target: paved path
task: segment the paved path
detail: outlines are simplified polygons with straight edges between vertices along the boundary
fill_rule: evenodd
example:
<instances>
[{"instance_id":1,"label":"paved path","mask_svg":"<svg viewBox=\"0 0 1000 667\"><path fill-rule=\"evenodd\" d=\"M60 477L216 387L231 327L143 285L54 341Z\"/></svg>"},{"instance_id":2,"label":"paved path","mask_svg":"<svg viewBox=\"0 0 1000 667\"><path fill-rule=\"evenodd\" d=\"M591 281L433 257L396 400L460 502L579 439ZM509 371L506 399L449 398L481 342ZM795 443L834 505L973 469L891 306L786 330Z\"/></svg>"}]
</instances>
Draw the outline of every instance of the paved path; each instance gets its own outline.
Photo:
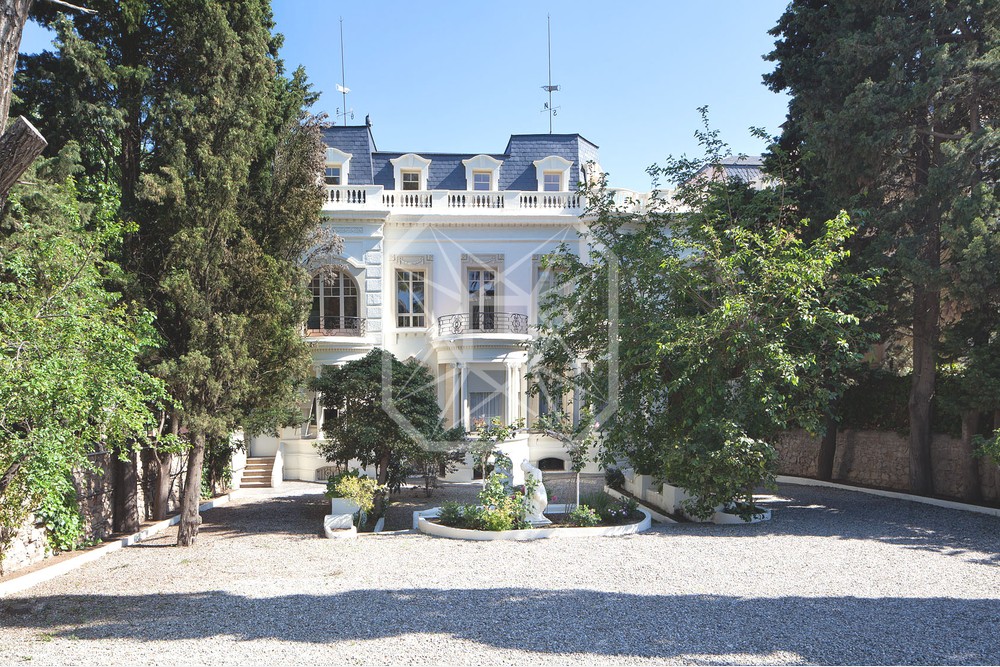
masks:
<instances>
[{"instance_id":1,"label":"paved path","mask_svg":"<svg viewBox=\"0 0 1000 667\"><path fill-rule=\"evenodd\" d=\"M0 664L46 664L383 664L664 663L897 663L1000 664L1000 519L835 489L784 486L770 501L775 520L752 526L673 525L626 538L584 538L526 543L465 543L409 534L365 536L353 541L322 540L319 527L327 506L319 485L291 485L272 498L262 492L206 513L199 541L192 549L173 548L174 534L121 551L10 599L0 600Z\"/></svg>"}]
</instances>

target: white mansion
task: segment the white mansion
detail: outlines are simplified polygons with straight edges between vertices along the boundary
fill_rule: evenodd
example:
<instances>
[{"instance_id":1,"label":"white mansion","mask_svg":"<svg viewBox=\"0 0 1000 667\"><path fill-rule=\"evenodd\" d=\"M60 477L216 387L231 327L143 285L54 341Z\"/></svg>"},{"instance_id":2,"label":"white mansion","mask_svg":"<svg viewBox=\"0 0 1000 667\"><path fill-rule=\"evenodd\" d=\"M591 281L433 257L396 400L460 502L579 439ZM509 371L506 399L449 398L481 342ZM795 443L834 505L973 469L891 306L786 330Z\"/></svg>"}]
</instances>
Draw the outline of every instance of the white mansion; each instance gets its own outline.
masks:
<instances>
[{"instance_id":1,"label":"white mansion","mask_svg":"<svg viewBox=\"0 0 1000 667\"><path fill-rule=\"evenodd\" d=\"M304 331L316 370L360 358L377 346L393 352L398 359L416 357L435 374L438 397L448 427L459 423L472 432L476 420L500 417L506 424L522 417L529 428L540 411L549 410L545 396L528 398L526 349L539 318L539 294L552 285L539 260L563 242L579 246L584 205L577 184L599 172L597 146L577 134L512 135L502 154L396 153L376 150L370 125L333 127L327 130L326 199L322 220L344 240L342 256L320 258L312 267L312 310ZM315 480L329 464L318 454L314 444L323 436L324 415L316 396L303 407L308 416L300 428L284 430L280 437L260 436L249 439L250 457L277 457L273 479ZM568 468L568 456L560 442L527 428L504 446L515 461L526 458L547 470ZM452 479L472 479L473 471L467 464ZM569 399L563 409L579 411L579 401ZM640 198L634 193L621 191L617 196Z\"/></svg>"}]
</instances>

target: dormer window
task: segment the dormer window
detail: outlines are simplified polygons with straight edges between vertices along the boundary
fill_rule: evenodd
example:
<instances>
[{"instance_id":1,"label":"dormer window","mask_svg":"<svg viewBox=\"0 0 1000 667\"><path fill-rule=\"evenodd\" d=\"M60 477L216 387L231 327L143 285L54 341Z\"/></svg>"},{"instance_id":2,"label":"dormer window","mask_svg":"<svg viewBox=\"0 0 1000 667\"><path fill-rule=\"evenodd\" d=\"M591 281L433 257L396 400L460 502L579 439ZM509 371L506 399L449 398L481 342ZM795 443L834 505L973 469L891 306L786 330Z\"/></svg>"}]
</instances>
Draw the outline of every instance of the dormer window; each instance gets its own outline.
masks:
<instances>
[{"instance_id":1,"label":"dormer window","mask_svg":"<svg viewBox=\"0 0 1000 667\"><path fill-rule=\"evenodd\" d=\"M333 166L327 165L325 169L325 176L324 178L326 185L341 185L341 169L340 165Z\"/></svg>"},{"instance_id":2,"label":"dormer window","mask_svg":"<svg viewBox=\"0 0 1000 667\"><path fill-rule=\"evenodd\" d=\"M491 172L485 171L476 171L473 175L473 190L478 191L488 191L492 189L491 184L492 176Z\"/></svg>"},{"instance_id":3,"label":"dormer window","mask_svg":"<svg viewBox=\"0 0 1000 667\"><path fill-rule=\"evenodd\" d=\"M536 170L537 186L538 191L553 192L562 192L567 191L571 188L570 172L573 162L558 156L550 156L533 162Z\"/></svg>"},{"instance_id":4,"label":"dormer window","mask_svg":"<svg viewBox=\"0 0 1000 667\"><path fill-rule=\"evenodd\" d=\"M328 186L333 186L346 185L348 180L350 161L353 155L329 146L326 151L324 174L324 183Z\"/></svg>"},{"instance_id":5,"label":"dormer window","mask_svg":"<svg viewBox=\"0 0 1000 667\"><path fill-rule=\"evenodd\" d=\"M427 191L428 187L427 183L429 170L430 160L412 153L408 153L397 158L390 159L393 169L395 189L403 190Z\"/></svg>"},{"instance_id":6,"label":"dormer window","mask_svg":"<svg viewBox=\"0 0 1000 667\"><path fill-rule=\"evenodd\" d=\"M462 161L466 171L466 189L470 191L495 191L499 189L501 160L482 154Z\"/></svg>"},{"instance_id":7,"label":"dormer window","mask_svg":"<svg viewBox=\"0 0 1000 667\"><path fill-rule=\"evenodd\" d=\"M420 171L401 171L402 179L402 190L420 190Z\"/></svg>"}]
</instances>

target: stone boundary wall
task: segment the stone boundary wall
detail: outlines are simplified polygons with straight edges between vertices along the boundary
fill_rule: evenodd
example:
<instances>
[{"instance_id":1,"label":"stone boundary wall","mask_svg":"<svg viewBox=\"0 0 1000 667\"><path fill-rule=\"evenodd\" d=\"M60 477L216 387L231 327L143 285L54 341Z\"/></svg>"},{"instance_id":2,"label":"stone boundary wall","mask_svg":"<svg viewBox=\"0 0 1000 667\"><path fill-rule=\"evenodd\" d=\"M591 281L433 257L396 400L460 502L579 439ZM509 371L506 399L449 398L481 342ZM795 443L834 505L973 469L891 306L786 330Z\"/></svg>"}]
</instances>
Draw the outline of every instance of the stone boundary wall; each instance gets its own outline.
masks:
<instances>
[{"instance_id":1,"label":"stone boundary wall","mask_svg":"<svg viewBox=\"0 0 1000 667\"><path fill-rule=\"evenodd\" d=\"M909 441L907 435L889 431L846 431L839 431L833 469L833 481L840 481L898 491L909 491ZM774 444L778 454L778 474L816 478L820 439L800 429L783 433ZM960 440L937 433L932 441L933 481L936 495L962 498L965 490L962 485ZM1000 467L986 459L980 459L980 472L982 497L985 502L1000 502Z\"/></svg>"},{"instance_id":2,"label":"stone boundary wall","mask_svg":"<svg viewBox=\"0 0 1000 667\"><path fill-rule=\"evenodd\" d=\"M108 451L89 453L88 458L95 469L77 471L73 477L83 523L83 539L87 541L101 541L113 533L114 468L114 454ZM15 533L0 556L0 577L42 561L52 554L44 525L32 513ZM137 492L137 503L143 520L151 518L154 468L146 464L148 456L139 456L139 482ZM187 456L175 456L171 470L172 483L167 513L178 511L183 478L186 468Z\"/></svg>"}]
</instances>

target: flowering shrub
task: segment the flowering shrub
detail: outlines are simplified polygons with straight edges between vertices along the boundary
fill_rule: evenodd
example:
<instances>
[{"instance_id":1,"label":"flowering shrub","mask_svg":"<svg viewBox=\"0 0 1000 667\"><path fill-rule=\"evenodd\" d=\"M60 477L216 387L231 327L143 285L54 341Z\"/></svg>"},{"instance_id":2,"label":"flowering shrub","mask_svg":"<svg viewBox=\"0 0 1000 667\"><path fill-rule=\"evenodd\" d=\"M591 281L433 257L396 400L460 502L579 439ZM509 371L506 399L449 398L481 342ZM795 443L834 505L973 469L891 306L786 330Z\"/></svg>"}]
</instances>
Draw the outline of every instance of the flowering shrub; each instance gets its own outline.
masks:
<instances>
[{"instance_id":1,"label":"flowering shrub","mask_svg":"<svg viewBox=\"0 0 1000 667\"><path fill-rule=\"evenodd\" d=\"M601 518L604 523L612 525L619 525L628 523L632 523L641 519L642 515L638 510L638 504L634 499L628 498L625 498L613 503L602 509L600 513Z\"/></svg>"},{"instance_id":2,"label":"flowering shrub","mask_svg":"<svg viewBox=\"0 0 1000 667\"><path fill-rule=\"evenodd\" d=\"M441 524L459 528L492 531L499 531L531 528L526 520L527 512L524 500L524 493L520 490L510 490L506 482L507 477L500 473L494 472L488 477L484 486L478 497L479 505L462 505L452 502L443 504L438 519Z\"/></svg>"},{"instance_id":3,"label":"flowering shrub","mask_svg":"<svg viewBox=\"0 0 1000 667\"><path fill-rule=\"evenodd\" d=\"M568 517L568 521L572 526L589 527L596 526L600 522L600 518L595 510L585 505L579 505L571 511Z\"/></svg>"}]
</instances>

